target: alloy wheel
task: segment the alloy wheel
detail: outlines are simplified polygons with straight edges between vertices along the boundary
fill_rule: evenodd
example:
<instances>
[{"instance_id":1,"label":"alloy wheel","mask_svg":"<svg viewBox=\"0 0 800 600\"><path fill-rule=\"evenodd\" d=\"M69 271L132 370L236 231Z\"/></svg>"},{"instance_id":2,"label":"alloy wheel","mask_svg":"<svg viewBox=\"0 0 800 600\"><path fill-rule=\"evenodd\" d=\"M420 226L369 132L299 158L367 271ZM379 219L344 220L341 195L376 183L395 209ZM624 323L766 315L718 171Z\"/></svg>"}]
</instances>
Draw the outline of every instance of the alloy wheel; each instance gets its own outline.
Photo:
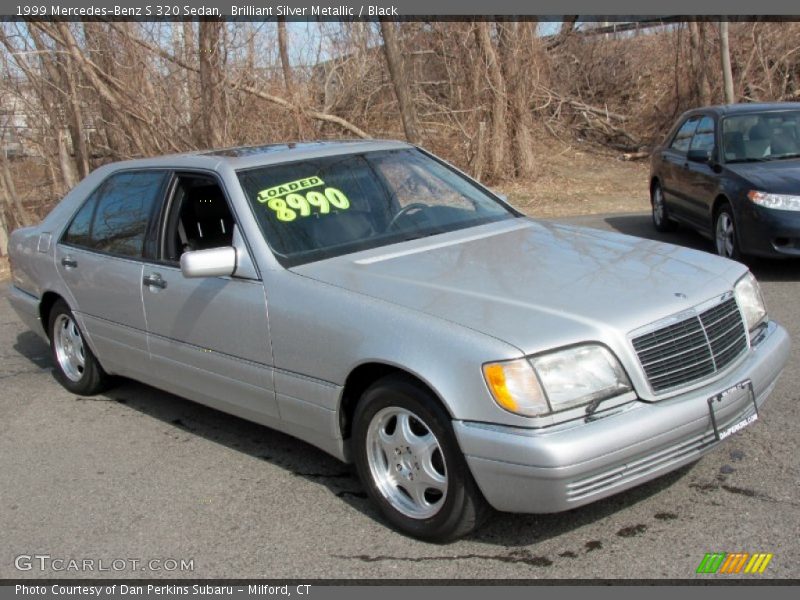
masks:
<instances>
[{"instance_id":1,"label":"alloy wheel","mask_svg":"<svg viewBox=\"0 0 800 600\"><path fill-rule=\"evenodd\" d=\"M54 326L54 340L57 360L62 371L67 378L74 382L80 381L84 374L86 359L84 343L79 329L73 318L66 314L60 314L56 319Z\"/></svg>"},{"instance_id":2,"label":"alloy wheel","mask_svg":"<svg viewBox=\"0 0 800 600\"><path fill-rule=\"evenodd\" d=\"M383 409L376 413L368 426L366 438L366 454L371 476L377 488L394 509L411 518L424 519L434 516L444 505L448 488L448 477L441 445L429 426L417 415L406 409L392 406Z\"/></svg>"},{"instance_id":3,"label":"alloy wheel","mask_svg":"<svg viewBox=\"0 0 800 600\"><path fill-rule=\"evenodd\" d=\"M734 236L735 234L733 221L730 215L726 210L719 214L717 220L715 236L717 253L722 256L730 258L734 255L735 241Z\"/></svg>"}]
</instances>

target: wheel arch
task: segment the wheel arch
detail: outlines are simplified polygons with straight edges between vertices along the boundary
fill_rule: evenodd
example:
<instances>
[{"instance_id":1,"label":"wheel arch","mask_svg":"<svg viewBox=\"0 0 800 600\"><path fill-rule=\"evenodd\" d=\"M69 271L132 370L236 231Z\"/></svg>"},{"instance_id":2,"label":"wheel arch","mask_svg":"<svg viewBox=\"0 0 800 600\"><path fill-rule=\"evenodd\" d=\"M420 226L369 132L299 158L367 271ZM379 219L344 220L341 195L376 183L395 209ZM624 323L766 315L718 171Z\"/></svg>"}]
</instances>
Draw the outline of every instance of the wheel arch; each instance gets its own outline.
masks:
<instances>
[{"instance_id":1,"label":"wheel arch","mask_svg":"<svg viewBox=\"0 0 800 600\"><path fill-rule=\"evenodd\" d=\"M39 314L44 332L48 338L50 338L49 323L50 314L54 305L59 299L66 303L66 299L58 293L51 291L46 291L42 296L39 303Z\"/></svg>"},{"instance_id":2,"label":"wheel arch","mask_svg":"<svg viewBox=\"0 0 800 600\"><path fill-rule=\"evenodd\" d=\"M651 200L652 203L652 196L656 185L657 185L661 186L661 182L659 176L657 175L653 175L650 179L650 183L649 187Z\"/></svg>"},{"instance_id":3,"label":"wheel arch","mask_svg":"<svg viewBox=\"0 0 800 600\"><path fill-rule=\"evenodd\" d=\"M730 206L733 212L733 206L729 198L723 193L718 193L711 206L709 230L714 234L717 215L721 207L726 204Z\"/></svg>"},{"instance_id":4,"label":"wheel arch","mask_svg":"<svg viewBox=\"0 0 800 600\"><path fill-rule=\"evenodd\" d=\"M356 408L361 397L366 390L377 381L391 375L398 375L406 378L429 391L448 416L453 417L452 413L449 408L435 388L421 376L403 367L380 361L368 361L358 365L351 370L346 379L340 398L338 414L340 432L344 441L349 440L352 434L353 420Z\"/></svg>"}]
</instances>

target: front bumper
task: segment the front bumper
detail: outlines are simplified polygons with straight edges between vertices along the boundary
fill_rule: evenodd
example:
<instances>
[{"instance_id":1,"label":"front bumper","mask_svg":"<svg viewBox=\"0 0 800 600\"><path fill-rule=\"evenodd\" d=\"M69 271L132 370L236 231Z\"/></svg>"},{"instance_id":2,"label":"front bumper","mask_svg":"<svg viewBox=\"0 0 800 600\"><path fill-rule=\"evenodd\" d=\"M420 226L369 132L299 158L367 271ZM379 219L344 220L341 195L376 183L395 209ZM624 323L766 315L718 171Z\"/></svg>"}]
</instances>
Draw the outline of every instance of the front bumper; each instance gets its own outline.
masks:
<instances>
[{"instance_id":1,"label":"front bumper","mask_svg":"<svg viewBox=\"0 0 800 600\"><path fill-rule=\"evenodd\" d=\"M738 234L742 250L747 254L768 257L800 257L800 212L795 211L777 210L757 206L747 200L745 205L738 216L739 221Z\"/></svg>"},{"instance_id":2,"label":"front bumper","mask_svg":"<svg viewBox=\"0 0 800 600\"><path fill-rule=\"evenodd\" d=\"M524 513L548 513L568 510L620 492L674 470L695 460L718 445L710 416L707 399L744 380L752 380L756 403L760 406L771 392L788 359L790 343L786 330L770 321L763 336L742 363L724 378L700 389L655 403L635 401L611 410L592 421L577 420L563 425L534 430L463 421L454 421L454 429L475 480L489 503L497 510ZM717 425L721 431L756 412L749 391L741 390L728 395L714 406Z\"/></svg>"}]
</instances>

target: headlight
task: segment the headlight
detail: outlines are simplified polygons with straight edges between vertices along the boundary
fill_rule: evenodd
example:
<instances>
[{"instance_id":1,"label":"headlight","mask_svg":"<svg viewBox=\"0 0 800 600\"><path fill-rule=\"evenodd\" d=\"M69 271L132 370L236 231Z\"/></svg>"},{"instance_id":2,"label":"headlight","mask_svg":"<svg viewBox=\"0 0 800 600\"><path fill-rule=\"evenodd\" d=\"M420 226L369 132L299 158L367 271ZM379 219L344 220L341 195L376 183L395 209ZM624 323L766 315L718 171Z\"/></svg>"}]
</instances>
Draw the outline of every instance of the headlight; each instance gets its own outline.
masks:
<instances>
[{"instance_id":1,"label":"headlight","mask_svg":"<svg viewBox=\"0 0 800 600\"><path fill-rule=\"evenodd\" d=\"M766 318L767 313L765 305L760 289L759 285L753 274L749 272L737 282L734 288L735 296L745 318L748 330L752 331L756 327Z\"/></svg>"},{"instance_id":2,"label":"headlight","mask_svg":"<svg viewBox=\"0 0 800 600\"><path fill-rule=\"evenodd\" d=\"M750 200L756 204L767 208L792 211L800 211L800 196L793 195L775 194L752 190L746 194Z\"/></svg>"},{"instance_id":3,"label":"headlight","mask_svg":"<svg viewBox=\"0 0 800 600\"><path fill-rule=\"evenodd\" d=\"M584 345L529 358L484 365L484 374L489 388L498 404L509 411L526 416L538 416L553 412L561 411L595 401L617 396L632 389L628 378L618 361L605 347L597 345Z\"/></svg>"},{"instance_id":4,"label":"headlight","mask_svg":"<svg viewBox=\"0 0 800 600\"><path fill-rule=\"evenodd\" d=\"M511 412L525 416L537 416L549 413L550 409L541 386L531 365L525 358L511 361L485 364L483 370L487 385L498 405Z\"/></svg>"}]
</instances>

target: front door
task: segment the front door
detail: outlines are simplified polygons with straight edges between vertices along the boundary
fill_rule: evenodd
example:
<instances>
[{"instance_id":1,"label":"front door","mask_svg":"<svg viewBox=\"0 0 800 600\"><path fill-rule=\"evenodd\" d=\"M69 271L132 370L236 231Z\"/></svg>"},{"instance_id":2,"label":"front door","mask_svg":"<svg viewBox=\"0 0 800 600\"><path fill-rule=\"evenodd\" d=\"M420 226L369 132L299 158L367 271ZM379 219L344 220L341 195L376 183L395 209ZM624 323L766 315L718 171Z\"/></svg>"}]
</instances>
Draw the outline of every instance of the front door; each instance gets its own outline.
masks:
<instances>
[{"instance_id":1,"label":"front door","mask_svg":"<svg viewBox=\"0 0 800 600\"><path fill-rule=\"evenodd\" d=\"M688 219L702 230L709 230L711 225L710 210L717 191L719 175L715 172L711 162L715 155L715 124L712 116L704 116L699 123L690 144L687 156L698 155L705 157L705 160L688 160L686 167L685 196L685 209Z\"/></svg>"},{"instance_id":2,"label":"front door","mask_svg":"<svg viewBox=\"0 0 800 600\"><path fill-rule=\"evenodd\" d=\"M237 245L237 254L247 253L225 195L215 179L208 175L186 173L176 175L171 186L171 194L163 214L157 259L145 264L141 286L153 367L152 377L158 380L159 386L221 410L255 421L268 423L278 416L273 384L272 361L264 287L254 270L241 276L190 278L183 277L179 264L182 252Z\"/></svg>"}]
</instances>

